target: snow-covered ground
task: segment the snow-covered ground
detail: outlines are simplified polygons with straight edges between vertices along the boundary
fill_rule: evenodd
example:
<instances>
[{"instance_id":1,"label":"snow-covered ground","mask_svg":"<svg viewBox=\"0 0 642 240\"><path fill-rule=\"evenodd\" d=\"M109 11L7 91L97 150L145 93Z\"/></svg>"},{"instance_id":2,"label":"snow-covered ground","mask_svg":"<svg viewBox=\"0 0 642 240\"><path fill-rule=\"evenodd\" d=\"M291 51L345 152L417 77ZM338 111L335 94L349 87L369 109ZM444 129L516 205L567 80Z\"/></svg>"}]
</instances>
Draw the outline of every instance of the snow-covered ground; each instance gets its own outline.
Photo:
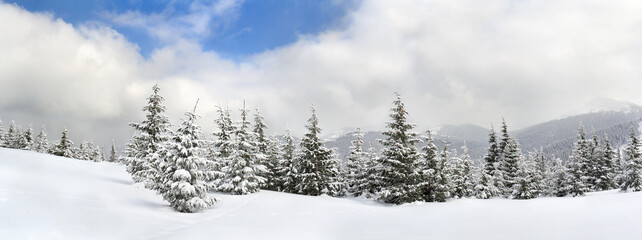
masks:
<instances>
[{"instance_id":1,"label":"snow-covered ground","mask_svg":"<svg viewBox=\"0 0 642 240\"><path fill-rule=\"evenodd\" d=\"M194 214L174 212L161 198L150 191L134 185L122 166L110 163L95 163L27 152L0 148L0 239L387 239L638 239L642 237L642 193L620 193L613 191L594 193L578 198L542 198L531 200L514 200L498 199L486 200L468 199L452 200L445 203L421 203L398 206L385 205L362 199L301 196L267 191L245 196L214 194L219 201L213 208Z\"/></svg>"}]
</instances>

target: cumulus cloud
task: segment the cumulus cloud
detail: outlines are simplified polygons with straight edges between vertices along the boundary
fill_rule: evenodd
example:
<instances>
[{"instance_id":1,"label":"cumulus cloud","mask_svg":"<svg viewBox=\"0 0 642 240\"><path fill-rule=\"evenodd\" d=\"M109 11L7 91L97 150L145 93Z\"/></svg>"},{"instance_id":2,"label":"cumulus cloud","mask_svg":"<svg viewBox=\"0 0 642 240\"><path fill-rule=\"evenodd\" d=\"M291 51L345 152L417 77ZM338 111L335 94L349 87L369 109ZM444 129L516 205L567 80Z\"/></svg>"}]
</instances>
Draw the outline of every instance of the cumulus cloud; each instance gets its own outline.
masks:
<instances>
[{"instance_id":1,"label":"cumulus cloud","mask_svg":"<svg viewBox=\"0 0 642 240\"><path fill-rule=\"evenodd\" d=\"M374 1L364 0L358 8L346 16L349 22L344 28L303 36L296 43L252 56L241 62L227 61L211 51L206 51L188 34L178 34L163 47L153 51L148 58L141 57L135 44L128 42L122 35L105 25L72 26L48 14L32 13L10 4L0 4L0 32L6 33L0 40L0 113L3 120L11 119L75 124L88 139L96 135L126 139L129 130L125 122L141 120L140 110L152 84L158 83L166 99L170 116L175 121L200 98L199 110L206 132L214 131L215 105L222 104L237 110L245 98L249 108L261 107L271 128L278 133L289 127L299 134L309 114L308 107L314 104L325 132L360 126L370 129L382 128L395 91L401 92L413 120L423 129L447 123L472 123L487 127L504 116L514 129L554 118L576 110L597 96L642 103L642 72L638 69L642 62L641 1L526 1L492 0ZM193 26L186 31L196 34L205 33L197 12L178 19L134 13L119 14L113 20L171 32L176 22ZM208 3L214 14L228 13L238 6L238 1L218 1Z\"/></svg>"}]
</instances>

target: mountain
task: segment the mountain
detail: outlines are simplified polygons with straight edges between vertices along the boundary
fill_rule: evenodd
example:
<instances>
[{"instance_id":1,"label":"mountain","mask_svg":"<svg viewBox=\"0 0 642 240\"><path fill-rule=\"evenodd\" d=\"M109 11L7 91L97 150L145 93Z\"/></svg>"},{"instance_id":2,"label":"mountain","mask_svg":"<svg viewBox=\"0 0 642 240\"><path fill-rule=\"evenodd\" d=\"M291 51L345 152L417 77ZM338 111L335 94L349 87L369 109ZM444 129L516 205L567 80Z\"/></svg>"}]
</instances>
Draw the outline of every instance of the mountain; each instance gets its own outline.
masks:
<instances>
[{"instance_id":1,"label":"mountain","mask_svg":"<svg viewBox=\"0 0 642 240\"><path fill-rule=\"evenodd\" d=\"M606 134L614 146L625 145L632 127L640 134L642 121L642 107L631 103L608 100L592 101L592 106L585 112L553 120L510 132L511 136L515 137L520 144L522 151L525 155L541 148L549 156L553 155L562 159L568 159L577 136L578 123L582 123L588 136L595 134L601 139ZM456 148L461 154L460 148L464 146L468 147L471 158L479 162L486 153L489 129L470 124L462 125L445 125L433 130L436 145L441 149L444 142L448 142L450 150ZM347 133L342 136L331 139L326 143L328 147L332 147L336 149L338 155L344 160L348 154L354 133ZM372 131L364 133L364 142L367 147L370 143L378 150L382 148L377 139L385 138L381 133Z\"/></svg>"}]
</instances>

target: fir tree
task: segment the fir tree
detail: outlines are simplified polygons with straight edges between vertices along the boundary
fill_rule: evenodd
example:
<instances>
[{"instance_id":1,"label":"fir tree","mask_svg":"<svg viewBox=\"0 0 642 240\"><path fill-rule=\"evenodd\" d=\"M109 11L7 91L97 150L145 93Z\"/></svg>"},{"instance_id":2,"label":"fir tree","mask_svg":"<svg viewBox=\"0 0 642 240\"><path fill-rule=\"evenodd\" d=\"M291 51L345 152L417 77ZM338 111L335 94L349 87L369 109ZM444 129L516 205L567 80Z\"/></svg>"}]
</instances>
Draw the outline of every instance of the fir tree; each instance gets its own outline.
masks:
<instances>
[{"instance_id":1,"label":"fir tree","mask_svg":"<svg viewBox=\"0 0 642 240\"><path fill-rule=\"evenodd\" d=\"M513 191L510 198L517 199L530 199L538 197L540 193L538 183L536 182L536 178L535 173L532 167L525 163L524 159L522 157L518 163L518 170L516 176L515 184L513 186Z\"/></svg>"},{"instance_id":2,"label":"fir tree","mask_svg":"<svg viewBox=\"0 0 642 240\"><path fill-rule=\"evenodd\" d=\"M546 158L542 148L535 153L530 155L531 163L534 163L533 176L533 181L537 186L541 194L545 196L551 195L552 190L551 189L551 173L549 167L548 159Z\"/></svg>"},{"instance_id":3,"label":"fir tree","mask_svg":"<svg viewBox=\"0 0 642 240\"><path fill-rule=\"evenodd\" d=\"M266 181L265 187L267 190L278 191L282 191L284 185L283 178L279 175L283 173L283 161L282 157L283 155L280 148L280 144L277 138L270 138L266 139L267 149L266 155L267 159L266 158L265 164L267 168L267 174L265 175Z\"/></svg>"},{"instance_id":4,"label":"fir tree","mask_svg":"<svg viewBox=\"0 0 642 240\"><path fill-rule=\"evenodd\" d=\"M189 213L196 212L210 207L216 200L208 195L208 188L207 181L210 177L211 172L205 171L212 162L203 156L205 143L201 138L202 134L200 128L195 122L197 115L187 112L181 126L173 135L167 143L167 150L168 152L165 163L161 168L162 172L162 181L157 184L163 186L158 189L165 200L169 202L171 207L180 212L185 212Z\"/></svg>"},{"instance_id":5,"label":"fir tree","mask_svg":"<svg viewBox=\"0 0 642 240\"><path fill-rule=\"evenodd\" d=\"M298 173L298 166L296 158L296 145L294 144L294 140L289 129L288 129L283 139L283 143L281 147L282 158L281 169L276 171L279 178L283 185L282 187L282 191L292 193L297 193L301 191L297 187L299 186Z\"/></svg>"},{"instance_id":6,"label":"fir tree","mask_svg":"<svg viewBox=\"0 0 642 240\"><path fill-rule=\"evenodd\" d=\"M502 118L502 124L501 131L502 137L501 135L501 140L498 144L498 150L499 158L501 158L501 156L505 151L506 146L510 143L510 138L511 140L510 134L509 136L507 125L505 119Z\"/></svg>"},{"instance_id":7,"label":"fir tree","mask_svg":"<svg viewBox=\"0 0 642 240\"><path fill-rule=\"evenodd\" d=\"M570 157L568 167L568 175L570 178L571 183L569 195L570 193L574 196L583 196L586 192L590 191L590 178L588 175L588 170L590 166L590 157L591 159L590 145L589 141L586 139L583 125L580 122L578 129L578 139L575 143L575 146Z\"/></svg>"},{"instance_id":8,"label":"fir tree","mask_svg":"<svg viewBox=\"0 0 642 240\"><path fill-rule=\"evenodd\" d=\"M5 147L9 148L18 149L22 149L22 145L21 141L24 137L20 126L19 126L13 121L12 121L8 130L5 137Z\"/></svg>"},{"instance_id":9,"label":"fir tree","mask_svg":"<svg viewBox=\"0 0 642 240\"><path fill-rule=\"evenodd\" d=\"M569 175L569 171L563 163L561 159L557 158L553 165L553 171L552 187L551 191L554 196L561 197L568 195L571 191L573 186L572 178Z\"/></svg>"},{"instance_id":10,"label":"fir tree","mask_svg":"<svg viewBox=\"0 0 642 240\"><path fill-rule=\"evenodd\" d=\"M6 142L5 141L5 135L4 126L2 121L0 118L0 147L5 147Z\"/></svg>"},{"instance_id":11,"label":"fir tree","mask_svg":"<svg viewBox=\"0 0 642 240\"><path fill-rule=\"evenodd\" d=\"M72 158L76 155L75 154L73 150L73 143L70 139L69 141L67 134L68 130L64 127L61 138L56 145L54 145L52 151L51 149L51 154L64 157Z\"/></svg>"},{"instance_id":12,"label":"fir tree","mask_svg":"<svg viewBox=\"0 0 642 240\"><path fill-rule=\"evenodd\" d=\"M355 139L351 142L350 153L348 157L346 176L347 187L347 191L353 196L357 197L368 193L370 188L368 184L368 164L369 158L368 153L363 151L363 135L358 127L356 132L353 136Z\"/></svg>"},{"instance_id":13,"label":"fir tree","mask_svg":"<svg viewBox=\"0 0 642 240\"><path fill-rule=\"evenodd\" d=\"M378 199L387 203L400 204L422 200L423 196L419 192L418 188L420 177L417 168L419 163L420 155L415 146L419 141L417 134L410 131L414 128L414 124L407 123L407 112L399 94L396 94L396 99L393 103L392 113L389 115L393 120L387 123L388 130L381 133L387 138L380 141L383 146L382 153L378 163L380 168L379 176L381 180L381 188L378 194Z\"/></svg>"},{"instance_id":14,"label":"fir tree","mask_svg":"<svg viewBox=\"0 0 642 240\"><path fill-rule=\"evenodd\" d=\"M32 147L32 151L33 150L40 153L45 153L48 151L49 147L46 130L45 129L45 125L42 125L39 134L37 135Z\"/></svg>"},{"instance_id":15,"label":"fir tree","mask_svg":"<svg viewBox=\"0 0 642 240\"><path fill-rule=\"evenodd\" d=\"M115 146L114 140L112 140L112 143L110 151L109 162L117 162L119 158L116 151Z\"/></svg>"},{"instance_id":16,"label":"fir tree","mask_svg":"<svg viewBox=\"0 0 642 240\"><path fill-rule=\"evenodd\" d=\"M487 152L487 153L484 158L484 170L487 175L494 176L496 171L497 171L498 159L500 154L498 144L497 146L496 134L493 127L491 125L491 129L489 135L489 146Z\"/></svg>"},{"instance_id":17,"label":"fir tree","mask_svg":"<svg viewBox=\"0 0 642 240\"><path fill-rule=\"evenodd\" d=\"M215 139L213 142L214 149L210 149L210 158L215 163L212 167L212 171L217 171L222 172L224 167L228 166L231 160L231 156L234 151L235 143L233 137L236 130L231 118L230 110L219 105L216 110L219 114L219 118L215 122L218 127L219 131L214 133ZM213 179L213 185L217 188L224 183L224 178Z\"/></svg>"},{"instance_id":18,"label":"fir tree","mask_svg":"<svg viewBox=\"0 0 642 240\"><path fill-rule=\"evenodd\" d=\"M439 151L434 142L431 131L427 131L426 144L422 149L423 153L423 159L419 161L420 165L419 169L420 177L420 183L418 187L424 201L429 202L443 202L449 195L449 186L442 184L445 176L439 156Z\"/></svg>"},{"instance_id":19,"label":"fir tree","mask_svg":"<svg viewBox=\"0 0 642 240\"><path fill-rule=\"evenodd\" d=\"M499 189L497 188L492 175L488 174L486 170L482 168L479 172L480 175L478 180L474 188L475 189L475 193L474 194L476 198L481 199L488 199L499 195L500 193Z\"/></svg>"},{"instance_id":20,"label":"fir tree","mask_svg":"<svg viewBox=\"0 0 642 240\"><path fill-rule=\"evenodd\" d=\"M642 191L642 154L640 151L640 142L637 135L636 131L632 128L629 138L628 142L624 151L623 158L624 163L625 161L625 168L623 173L620 187L622 191L628 191L629 189L633 191Z\"/></svg>"},{"instance_id":21,"label":"fir tree","mask_svg":"<svg viewBox=\"0 0 642 240\"><path fill-rule=\"evenodd\" d=\"M608 136L604 135L604 147L598 151L598 156L596 170L596 183L595 190L601 191L608 190L612 189L616 187L615 178L616 174L615 173L616 168L615 163L616 154L614 149L611 146Z\"/></svg>"},{"instance_id":22,"label":"fir tree","mask_svg":"<svg viewBox=\"0 0 642 240\"><path fill-rule=\"evenodd\" d=\"M26 150L32 150L33 144L34 143L33 130L31 125L29 125L27 129L23 132L22 136L19 141L19 149Z\"/></svg>"},{"instance_id":23,"label":"fir tree","mask_svg":"<svg viewBox=\"0 0 642 240\"><path fill-rule=\"evenodd\" d=\"M146 113L146 119L140 123L130 123L130 125L137 132L133 137L127 147L125 161L127 165L127 171L131 174L134 181L141 182L155 178L158 173L158 169L152 169L153 161L149 156L158 150L160 144L166 141L170 125L168 118L164 115L165 109L163 105L164 98L159 95L160 88L155 84L152 89L154 94L147 98L149 104L141 109Z\"/></svg>"},{"instance_id":24,"label":"fir tree","mask_svg":"<svg viewBox=\"0 0 642 240\"><path fill-rule=\"evenodd\" d=\"M231 152L229 165L224 167L223 170L225 177L221 185L219 190L235 194L242 195L259 191L259 187L267 180L262 176L267 170L265 166L260 164L260 160L257 155L258 151L253 133L248 131L250 124L247 120L247 110L244 106L241 110L241 121L237 123L233 152Z\"/></svg>"},{"instance_id":25,"label":"fir tree","mask_svg":"<svg viewBox=\"0 0 642 240\"><path fill-rule=\"evenodd\" d=\"M461 156L455 156L451 159L452 173L451 178L452 192L452 196L458 198L469 197L473 195L474 191L474 182L471 169L472 162L468 153L468 149L465 145L461 148L463 152Z\"/></svg>"},{"instance_id":26,"label":"fir tree","mask_svg":"<svg viewBox=\"0 0 642 240\"><path fill-rule=\"evenodd\" d=\"M272 180L273 168L268 167L270 165L269 160L268 152L268 148L270 144L268 139L265 135L265 131L267 130L267 126L265 125L263 116L262 116L258 107L257 106L254 118L254 125L252 131L257 150L257 159L258 163L267 167L266 171L260 174L266 180L264 184L268 189L273 190L273 188L266 186L270 185L274 186L274 184L269 181ZM276 155L271 156L276 158Z\"/></svg>"},{"instance_id":27,"label":"fir tree","mask_svg":"<svg viewBox=\"0 0 642 240\"><path fill-rule=\"evenodd\" d=\"M320 137L321 130L318 124L318 119L314 108L311 108L311 116L306 126L308 133L306 133L300 143L301 151L298 157L297 171L298 184L297 188L301 194L316 196L323 194L334 196L342 194L343 189L343 185L340 174L339 167L339 161L335 158L332 150L325 147L324 142Z\"/></svg>"},{"instance_id":28,"label":"fir tree","mask_svg":"<svg viewBox=\"0 0 642 240\"><path fill-rule=\"evenodd\" d=\"M501 163L500 161L501 178L499 179L502 183L503 189L500 189L505 197L511 196L513 190L513 186L517 181L517 173L519 169L519 161L523 161L524 156L522 154L517 141L514 139L510 138L507 145L504 147L504 151L502 154Z\"/></svg>"}]
</instances>

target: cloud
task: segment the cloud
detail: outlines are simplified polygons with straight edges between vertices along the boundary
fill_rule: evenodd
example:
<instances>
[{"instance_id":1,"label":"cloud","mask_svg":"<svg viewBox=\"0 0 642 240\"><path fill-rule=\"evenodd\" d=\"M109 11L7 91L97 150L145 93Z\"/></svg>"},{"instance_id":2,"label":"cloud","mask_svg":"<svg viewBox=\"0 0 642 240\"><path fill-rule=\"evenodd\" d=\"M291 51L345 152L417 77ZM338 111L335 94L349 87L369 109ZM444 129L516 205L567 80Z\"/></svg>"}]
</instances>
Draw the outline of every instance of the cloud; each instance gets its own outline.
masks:
<instances>
[{"instance_id":1,"label":"cloud","mask_svg":"<svg viewBox=\"0 0 642 240\"><path fill-rule=\"evenodd\" d=\"M183 39L199 40L216 35L217 31L221 30L234 22L239 15L238 12L243 0L219 0L215 1L207 0L197 0L190 3L186 11L177 11L176 1L171 1L164 10L158 13L151 13L147 14L139 11L127 11L123 13L111 12L103 12L102 16L117 25L138 28L143 30L165 43L174 43Z\"/></svg>"},{"instance_id":2,"label":"cloud","mask_svg":"<svg viewBox=\"0 0 642 240\"><path fill-rule=\"evenodd\" d=\"M480 2L471 0L395 1L364 1L345 18L350 22L343 28L303 36L295 43L249 57L241 62L227 61L211 51L205 51L193 36L211 34L212 17L233 13L240 1L196 2L213 10L202 14L197 6L186 14L172 17L164 13L145 15L135 12L114 15L112 21L142 27L169 41L146 58L141 57L135 44L129 42L119 33L104 25L87 25L75 27L47 14L29 12L10 4L0 4L0 30L6 37L0 38L0 112L4 121L41 119L54 125L73 124L81 136L110 138L115 135L124 141L131 132L125 123L142 119L141 108L152 84L159 83L171 117L174 122L200 98L199 111L203 117L201 123L208 134L214 130L215 105L222 104L237 110L246 99L249 107L260 106L271 129L280 134L287 127L300 134L309 115L308 107L314 105L326 133L348 127L381 128L387 120L393 91L400 91L410 114L410 119L424 129L447 123L471 123L486 126L504 116L513 129L544 121L575 111L594 98L603 97L642 103L642 72L638 69L642 62L641 1L520 1L498 0Z\"/></svg>"}]
</instances>

